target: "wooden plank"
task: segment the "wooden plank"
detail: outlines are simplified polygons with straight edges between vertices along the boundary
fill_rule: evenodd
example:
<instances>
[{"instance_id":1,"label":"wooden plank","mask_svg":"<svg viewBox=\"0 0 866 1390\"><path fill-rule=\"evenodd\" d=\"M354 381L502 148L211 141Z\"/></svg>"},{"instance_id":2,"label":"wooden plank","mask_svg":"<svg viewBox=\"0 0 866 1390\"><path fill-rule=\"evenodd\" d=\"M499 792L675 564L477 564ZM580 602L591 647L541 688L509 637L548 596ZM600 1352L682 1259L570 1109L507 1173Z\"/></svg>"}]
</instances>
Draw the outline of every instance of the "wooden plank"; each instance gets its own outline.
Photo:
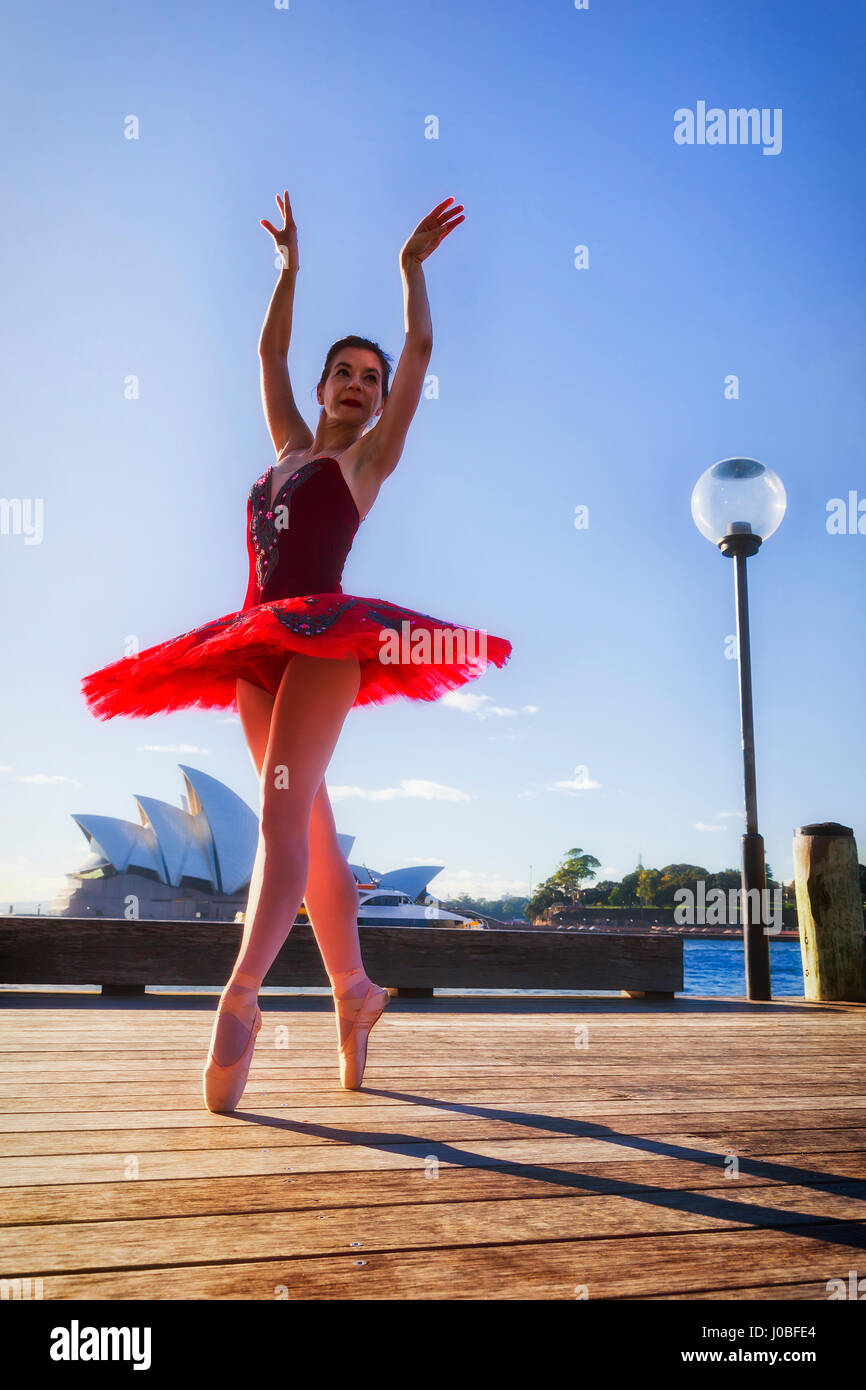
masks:
<instances>
[{"instance_id":1,"label":"wooden plank","mask_svg":"<svg viewBox=\"0 0 866 1390\"><path fill-rule=\"evenodd\" d=\"M866 1228L861 1224L816 1224L810 1228L721 1231L634 1238L491 1245L437 1251L362 1252L359 1248L340 1256L267 1260L175 1268L170 1265L137 1271L54 1274L45 1279L44 1298L55 1300L84 1299L312 1299L477 1300L575 1299L582 1288L591 1299L653 1298L694 1291L730 1291L754 1285L788 1287L792 1281L815 1285L816 1263L829 1278L845 1278L866 1243Z\"/></svg>"},{"instance_id":2,"label":"wooden plank","mask_svg":"<svg viewBox=\"0 0 866 1390\"><path fill-rule=\"evenodd\" d=\"M812 1279L799 1284L775 1284L764 1286L750 1286L733 1289L694 1290L664 1294L657 1293L650 1296L652 1301L748 1301L761 1300L777 1302L827 1300L829 1293L826 1280ZM646 1300L646 1295L631 1295L625 1301Z\"/></svg>"},{"instance_id":3,"label":"wooden plank","mask_svg":"<svg viewBox=\"0 0 866 1390\"><path fill-rule=\"evenodd\" d=\"M60 1128L4 1135L0 1140L0 1158L38 1158L57 1155L134 1154L141 1156L166 1150L212 1152L240 1149L276 1153L283 1149L349 1143L371 1147L401 1143L427 1143L429 1148L500 1139L541 1139L552 1133L575 1138L606 1137L613 1142L631 1140L634 1128L645 1140L681 1132L690 1117L694 1132L720 1143L732 1132L755 1134L814 1129L815 1116L811 1109L743 1112L733 1103L727 1109L700 1114L608 1112L601 1106L594 1117L534 1117L517 1112L427 1119L417 1114L395 1116L395 1112L380 1120L355 1113L327 1122L313 1116L291 1118L274 1109L240 1110L235 1117L205 1117L193 1124L183 1123L134 1127ZM866 1117L861 1106L859 1111L823 1111L822 1127L826 1136L866 1128ZM270 1118L266 1147L261 1147L261 1121ZM254 1113L257 1122L253 1127L243 1119Z\"/></svg>"},{"instance_id":4,"label":"wooden plank","mask_svg":"<svg viewBox=\"0 0 866 1390\"><path fill-rule=\"evenodd\" d=\"M571 1113L572 1105L592 1106L622 1101L636 1106L663 1107L694 1105L695 1112L732 1099L730 1083L701 1084L691 1095L686 1085L675 1087L658 1083L629 1087L612 1082L595 1084L584 1075L527 1081L523 1086L504 1088L493 1079L462 1084L455 1078L434 1087L426 1086L430 1096L419 1095L419 1104L427 1099L432 1107L449 1100L467 1106L491 1104L501 1107L543 1103L547 1114ZM0 1099L0 1132L39 1127L38 1116L72 1117L98 1111L111 1115L148 1110L158 1104L160 1114L202 1108L200 1087L188 1077L168 1094L160 1081L128 1081L122 1085L32 1083L27 1089L18 1085L16 1095ZM835 1080L828 1074L819 1084L813 1076L800 1078L796 1073L786 1075L786 1087L797 1086L797 1093L769 1097L759 1083L737 1084L737 1103L750 1108L783 1104L802 1107L831 1102L838 1108L863 1104L864 1081L853 1079ZM341 1112L349 1102L335 1097L334 1086L323 1081L317 1086L309 1082L292 1084L289 1104L295 1107L339 1107ZM271 1108L279 1102L272 1085L252 1077L245 1092L246 1099ZM403 1103L397 1098L376 1096L376 1105L384 1110L397 1108ZM33 1118L33 1125L15 1123L25 1116ZM579 1090L580 1102L563 1098ZM834 1088L828 1096L823 1093L827 1086Z\"/></svg>"},{"instance_id":5,"label":"wooden plank","mask_svg":"<svg viewBox=\"0 0 866 1390\"><path fill-rule=\"evenodd\" d=\"M693 1115L718 1123L720 1117L746 1118L757 1127L765 1127L792 1114L809 1118L813 1109L820 1106L825 1117L836 1115L836 1125L847 1122L838 1117L850 1115L852 1125L866 1122L866 1098L860 1093L848 1096L830 1095L692 1097L612 1098L602 1089L591 1099L580 1085L581 1100L560 1093L545 1104L545 1121L573 1120L609 1126L623 1117ZM101 1100L71 1106L66 1098L53 1103L45 1097L31 1104L28 1112L0 1114L0 1138L40 1133L60 1136L91 1131L172 1130L225 1123L205 1110L199 1093L172 1097L174 1103L148 1110L143 1104L109 1107ZM376 1097L351 1109L344 1103L337 1105L325 1093L312 1105L295 1097L277 1106L270 1094L261 1099L255 1113L271 1115L285 1124L354 1124L365 1128L392 1123L401 1103ZM518 1117L526 1094L473 1099L471 1093L462 1095L458 1107L469 1120L478 1109L489 1108L493 1120L509 1109ZM415 1102L412 1115L417 1119L440 1119L451 1114L444 1100L431 1098Z\"/></svg>"},{"instance_id":6,"label":"wooden plank","mask_svg":"<svg viewBox=\"0 0 866 1390\"><path fill-rule=\"evenodd\" d=\"M484 1169L492 1165L517 1164L536 1171L564 1162L652 1161L659 1157L679 1156L721 1165L732 1150L742 1163L782 1147L806 1155L823 1150L829 1143L824 1129L744 1131L731 1128L722 1139L684 1131L656 1137L638 1134L612 1137L476 1140L434 1148L430 1141L363 1144L347 1133L345 1142L278 1147L270 1143L265 1148L167 1149L137 1152L125 1146L112 1153L68 1154L0 1158L0 1187L112 1182L124 1179L143 1181L319 1172L350 1173L375 1169L424 1170L434 1156L437 1163ZM833 1149L849 1153L866 1150L866 1129L832 1131Z\"/></svg>"},{"instance_id":7,"label":"wooden plank","mask_svg":"<svg viewBox=\"0 0 866 1390\"><path fill-rule=\"evenodd\" d=\"M372 978L391 987L638 989L674 992L683 988L683 940L648 936L581 935L558 932L507 930L471 931L447 928L361 927L365 965ZM6 984L224 985L239 950L243 927L233 923L22 917L0 920L0 978ZM327 986L328 981L311 926L297 922L267 975L268 986Z\"/></svg>"},{"instance_id":8,"label":"wooden plank","mask_svg":"<svg viewBox=\"0 0 866 1390\"><path fill-rule=\"evenodd\" d=\"M88 1270L132 1269L165 1264L181 1265L345 1254L354 1248L366 1253L510 1243L516 1245L540 1240L585 1240L717 1230L795 1227L814 1224L819 1194L810 1188L787 1185L738 1189L732 1183L700 1192L644 1190L630 1195L576 1196L555 1201L539 1198L408 1204L392 1207L286 1211L222 1216L161 1218L15 1227L0 1233L0 1263L20 1277ZM866 1180L836 1183L820 1193L821 1220L856 1221L863 1218Z\"/></svg>"},{"instance_id":9,"label":"wooden plank","mask_svg":"<svg viewBox=\"0 0 866 1390\"><path fill-rule=\"evenodd\" d=\"M470 1168L440 1166L436 1179L408 1183L403 1170L356 1170L349 1188L343 1174L299 1173L288 1181L281 1175L259 1175L253 1178L213 1178L204 1183L198 1180L128 1181L24 1187L0 1191L0 1225L9 1226L30 1223L145 1218L183 1214L187 1216L312 1208L398 1205L403 1203L500 1199L543 1195L552 1200L582 1191L602 1195L607 1192L626 1193L649 1182L656 1190L700 1189L719 1186L719 1163L647 1154L653 1164L612 1159L608 1162L558 1163L550 1177L533 1165L515 1168L486 1166L481 1174ZM826 1148L819 1152L773 1152L742 1162L735 1188L772 1186L783 1177L793 1183L818 1188L847 1179L866 1179L866 1151L839 1152Z\"/></svg>"}]
</instances>

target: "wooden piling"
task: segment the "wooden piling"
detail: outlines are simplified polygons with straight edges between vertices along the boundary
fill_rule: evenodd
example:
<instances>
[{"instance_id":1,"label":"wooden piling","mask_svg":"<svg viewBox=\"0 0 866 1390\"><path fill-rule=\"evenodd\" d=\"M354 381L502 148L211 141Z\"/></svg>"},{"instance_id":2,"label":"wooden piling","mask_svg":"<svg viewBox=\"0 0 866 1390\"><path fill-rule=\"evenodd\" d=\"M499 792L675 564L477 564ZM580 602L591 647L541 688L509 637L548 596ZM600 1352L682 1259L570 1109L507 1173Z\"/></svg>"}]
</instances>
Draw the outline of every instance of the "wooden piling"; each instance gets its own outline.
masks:
<instances>
[{"instance_id":1,"label":"wooden piling","mask_svg":"<svg viewBox=\"0 0 866 1390\"><path fill-rule=\"evenodd\" d=\"M864 941L864 914L859 879L857 846L852 829L834 822L805 825L797 829L793 843L795 886L804 981L804 998L814 1001L863 1001L866 997L866 945Z\"/></svg>"}]
</instances>

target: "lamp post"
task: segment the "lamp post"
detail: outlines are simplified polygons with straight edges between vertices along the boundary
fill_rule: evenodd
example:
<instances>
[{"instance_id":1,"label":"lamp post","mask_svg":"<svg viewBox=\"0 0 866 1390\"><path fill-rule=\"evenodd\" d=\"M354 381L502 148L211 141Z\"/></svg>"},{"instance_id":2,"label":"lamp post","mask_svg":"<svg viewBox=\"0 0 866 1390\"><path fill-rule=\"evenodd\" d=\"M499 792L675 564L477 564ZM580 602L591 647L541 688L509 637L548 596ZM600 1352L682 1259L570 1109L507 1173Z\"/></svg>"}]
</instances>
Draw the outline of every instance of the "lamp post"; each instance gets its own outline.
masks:
<instances>
[{"instance_id":1,"label":"lamp post","mask_svg":"<svg viewBox=\"0 0 866 1390\"><path fill-rule=\"evenodd\" d=\"M762 914L766 884L764 842L758 830L746 559L756 554L763 541L778 528L786 508L786 493L778 475L755 459L731 458L719 461L701 475L691 494L691 515L700 532L734 562L741 729L744 770L746 828L741 840L742 923L743 927L747 999L770 1000L771 994L768 941Z\"/></svg>"}]
</instances>

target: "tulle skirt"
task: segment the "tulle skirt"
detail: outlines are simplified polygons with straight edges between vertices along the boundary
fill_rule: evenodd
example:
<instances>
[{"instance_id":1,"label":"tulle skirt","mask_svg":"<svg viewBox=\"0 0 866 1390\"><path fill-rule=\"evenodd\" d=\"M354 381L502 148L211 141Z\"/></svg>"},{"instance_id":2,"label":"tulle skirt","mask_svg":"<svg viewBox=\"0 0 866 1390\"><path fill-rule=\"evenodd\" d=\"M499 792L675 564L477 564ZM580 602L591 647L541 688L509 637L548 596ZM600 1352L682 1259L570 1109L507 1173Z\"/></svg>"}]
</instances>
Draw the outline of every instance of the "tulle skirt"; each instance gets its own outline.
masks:
<instances>
[{"instance_id":1,"label":"tulle skirt","mask_svg":"<svg viewBox=\"0 0 866 1390\"><path fill-rule=\"evenodd\" d=\"M116 716L143 717L189 708L236 710L236 680L243 678L275 695L286 667L296 651L333 659L356 654L362 676L354 706L384 704L400 696L431 702L482 674L490 663L502 668L511 655L511 642L478 629L457 624L379 599L361 597L339 592L267 601L211 621L191 631L114 662L82 678L81 689L89 710L102 721Z\"/></svg>"}]
</instances>

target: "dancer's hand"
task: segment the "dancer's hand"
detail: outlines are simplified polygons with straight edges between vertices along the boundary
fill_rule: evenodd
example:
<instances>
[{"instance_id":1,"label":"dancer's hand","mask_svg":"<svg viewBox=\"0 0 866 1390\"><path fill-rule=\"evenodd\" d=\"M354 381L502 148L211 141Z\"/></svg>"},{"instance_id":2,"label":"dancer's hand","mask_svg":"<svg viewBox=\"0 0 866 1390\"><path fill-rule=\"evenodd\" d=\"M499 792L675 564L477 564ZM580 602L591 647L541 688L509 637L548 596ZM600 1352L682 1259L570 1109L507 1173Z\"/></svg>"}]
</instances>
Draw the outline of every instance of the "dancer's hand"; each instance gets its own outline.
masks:
<instances>
[{"instance_id":1,"label":"dancer's hand","mask_svg":"<svg viewBox=\"0 0 866 1390\"><path fill-rule=\"evenodd\" d=\"M400 256L401 262L412 260L421 262L429 256L451 230L465 220L463 216L454 216L463 211L463 204L448 208L448 204L453 202L453 198L449 197L434 208L432 212L420 222L401 249Z\"/></svg>"},{"instance_id":2,"label":"dancer's hand","mask_svg":"<svg viewBox=\"0 0 866 1390\"><path fill-rule=\"evenodd\" d=\"M260 224L271 233L278 248L282 251L284 267L296 271L299 267L297 230L292 214L287 189L281 201L280 195L276 195L276 202L283 218L284 226L281 230L276 229L268 220L261 219Z\"/></svg>"}]
</instances>

